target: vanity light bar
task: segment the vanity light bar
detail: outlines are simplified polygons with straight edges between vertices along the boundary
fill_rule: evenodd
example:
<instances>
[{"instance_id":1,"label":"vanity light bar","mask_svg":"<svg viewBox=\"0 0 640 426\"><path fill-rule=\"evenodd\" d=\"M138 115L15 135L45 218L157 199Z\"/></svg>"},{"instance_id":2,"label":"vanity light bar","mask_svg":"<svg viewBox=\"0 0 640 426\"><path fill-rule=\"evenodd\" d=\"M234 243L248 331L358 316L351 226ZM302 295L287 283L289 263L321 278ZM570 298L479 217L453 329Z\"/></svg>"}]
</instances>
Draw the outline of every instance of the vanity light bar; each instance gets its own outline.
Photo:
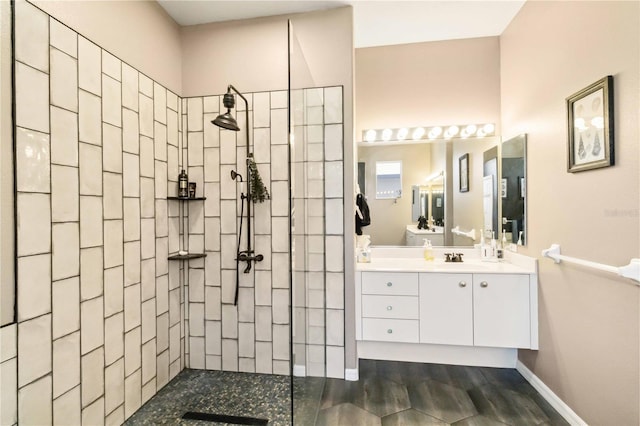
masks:
<instances>
[{"instance_id":1,"label":"vanity light bar","mask_svg":"<svg viewBox=\"0 0 640 426\"><path fill-rule=\"evenodd\" d=\"M379 129L367 129L362 131L362 137L365 142L382 142L411 140L415 141L422 140L446 140L454 138L485 137L495 135L495 125L492 123L484 123L482 124L472 124L441 126L430 126L407 128L408 127L392 129L391 128Z\"/></svg>"}]
</instances>

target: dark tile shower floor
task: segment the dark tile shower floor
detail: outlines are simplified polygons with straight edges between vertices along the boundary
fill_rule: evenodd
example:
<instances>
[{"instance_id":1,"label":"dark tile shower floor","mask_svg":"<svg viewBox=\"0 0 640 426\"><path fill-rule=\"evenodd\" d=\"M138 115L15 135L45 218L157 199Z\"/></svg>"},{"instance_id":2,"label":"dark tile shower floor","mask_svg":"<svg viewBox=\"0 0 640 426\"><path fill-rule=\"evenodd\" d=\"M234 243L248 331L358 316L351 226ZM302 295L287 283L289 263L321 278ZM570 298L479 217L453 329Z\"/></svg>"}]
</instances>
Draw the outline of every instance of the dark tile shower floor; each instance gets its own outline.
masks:
<instances>
[{"instance_id":1,"label":"dark tile shower floor","mask_svg":"<svg viewBox=\"0 0 640 426\"><path fill-rule=\"evenodd\" d=\"M294 424L304 426L354 426L377 425L385 426L416 425L564 425L568 424L531 386L516 370L382 361L360 360L360 381L352 382L336 379L294 378ZM126 425L219 425L226 424L180 419L185 412L192 411L269 419L269 425L291 425L290 378L283 376L197 370L184 370L127 421Z\"/></svg>"}]
</instances>

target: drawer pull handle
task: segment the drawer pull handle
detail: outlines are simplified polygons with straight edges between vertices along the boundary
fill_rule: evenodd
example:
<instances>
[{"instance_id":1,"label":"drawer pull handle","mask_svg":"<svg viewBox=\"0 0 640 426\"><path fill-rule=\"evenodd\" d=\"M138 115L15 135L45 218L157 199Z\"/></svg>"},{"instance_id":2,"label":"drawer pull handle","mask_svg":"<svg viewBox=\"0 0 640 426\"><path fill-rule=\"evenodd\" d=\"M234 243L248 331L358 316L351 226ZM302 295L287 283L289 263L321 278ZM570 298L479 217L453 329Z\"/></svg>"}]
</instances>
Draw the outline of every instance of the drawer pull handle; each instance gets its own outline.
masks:
<instances>
[{"instance_id":1,"label":"drawer pull handle","mask_svg":"<svg viewBox=\"0 0 640 426\"><path fill-rule=\"evenodd\" d=\"M393 330L392 329L388 329L387 332L388 334L392 334L393 332Z\"/></svg>"},{"instance_id":2,"label":"drawer pull handle","mask_svg":"<svg viewBox=\"0 0 640 426\"><path fill-rule=\"evenodd\" d=\"M463 287L462 288L466 287L467 283L464 281L460 281L459 283L459 287Z\"/></svg>"},{"instance_id":3,"label":"drawer pull handle","mask_svg":"<svg viewBox=\"0 0 640 426\"><path fill-rule=\"evenodd\" d=\"M392 306L390 304L388 307L387 305L387 310L390 311L392 310Z\"/></svg>"},{"instance_id":4,"label":"drawer pull handle","mask_svg":"<svg viewBox=\"0 0 640 426\"><path fill-rule=\"evenodd\" d=\"M482 281L480 284L481 287L484 288L488 287L488 283L486 281Z\"/></svg>"},{"instance_id":5,"label":"drawer pull handle","mask_svg":"<svg viewBox=\"0 0 640 426\"><path fill-rule=\"evenodd\" d=\"M387 287L392 287L393 283L392 285L392 282L388 282L386 283Z\"/></svg>"}]
</instances>

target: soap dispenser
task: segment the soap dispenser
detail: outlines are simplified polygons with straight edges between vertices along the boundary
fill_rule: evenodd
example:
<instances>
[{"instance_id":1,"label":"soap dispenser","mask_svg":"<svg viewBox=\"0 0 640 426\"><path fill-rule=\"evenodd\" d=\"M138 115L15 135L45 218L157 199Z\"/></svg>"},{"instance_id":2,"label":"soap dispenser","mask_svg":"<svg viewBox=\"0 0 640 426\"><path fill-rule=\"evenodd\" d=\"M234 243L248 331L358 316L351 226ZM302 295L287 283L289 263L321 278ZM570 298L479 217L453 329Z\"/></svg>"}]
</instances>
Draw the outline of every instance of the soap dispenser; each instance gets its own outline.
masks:
<instances>
[{"instance_id":1,"label":"soap dispenser","mask_svg":"<svg viewBox=\"0 0 640 426\"><path fill-rule=\"evenodd\" d=\"M424 259L427 261L433 261L434 259L433 248L429 239L424 239L424 243L423 248Z\"/></svg>"}]
</instances>

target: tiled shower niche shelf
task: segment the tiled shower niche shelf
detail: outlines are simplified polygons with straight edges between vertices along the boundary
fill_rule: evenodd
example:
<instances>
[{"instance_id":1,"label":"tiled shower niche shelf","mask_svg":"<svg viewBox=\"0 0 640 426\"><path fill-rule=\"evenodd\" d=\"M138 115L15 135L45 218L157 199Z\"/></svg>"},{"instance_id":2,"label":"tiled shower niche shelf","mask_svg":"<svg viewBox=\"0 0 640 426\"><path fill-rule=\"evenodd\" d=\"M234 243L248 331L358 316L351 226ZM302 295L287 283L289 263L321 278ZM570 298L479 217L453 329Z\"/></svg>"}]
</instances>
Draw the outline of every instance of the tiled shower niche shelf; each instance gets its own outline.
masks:
<instances>
[{"instance_id":1,"label":"tiled shower niche shelf","mask_svg":"<svg viewBox=\"0 0 640 426\"><path fill-rule=\"evenodd\" d=\"M189 253L185 254L178 254L172 255L168 257L168 260L187 260L199 258L203 258L207 256L206 253Z\"/></svg>"},{"instance_id":2,"label":"tiled shower niche shelf","mask_svg":"<svg viewBox=\"0 0 640 426\"><path fill-rule=\"evenodd\" d=\"M177 254L169 256L167 260L188 260L193 259L202 258L206 257L206 253L187 253L185 254ZM206 197L184 197L170 196L166 198L169 200L190 201L206 200Z\"/></svg>"}]
</instances>

